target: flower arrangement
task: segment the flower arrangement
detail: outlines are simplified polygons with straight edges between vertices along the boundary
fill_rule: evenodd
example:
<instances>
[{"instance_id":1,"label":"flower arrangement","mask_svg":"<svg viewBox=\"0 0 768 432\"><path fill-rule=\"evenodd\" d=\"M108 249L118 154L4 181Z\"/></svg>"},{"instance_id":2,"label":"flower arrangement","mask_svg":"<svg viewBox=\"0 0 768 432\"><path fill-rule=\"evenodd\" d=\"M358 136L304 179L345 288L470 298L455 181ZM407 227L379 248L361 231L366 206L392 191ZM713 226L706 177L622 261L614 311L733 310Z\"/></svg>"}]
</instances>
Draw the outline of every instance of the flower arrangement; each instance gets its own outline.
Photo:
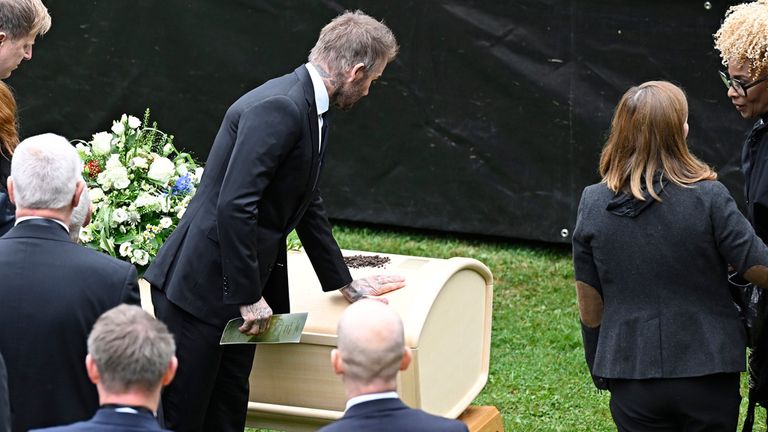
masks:
<instances>
[{"instance_id":1,"label":"flower arrangement","mask_svg":"<svg viewBox=\"0 0 768 432\"><path fill-rule=\"evenodd\" d=\"M87 184L93 207L91 223L80 231L80 240L83 244L134 264L141 274L154 258L164 241L173 231L178 224L196 190L202 176L203 170L190 154L178 151L173 143L173 137L159 130L156 123L149 124L149 109L142 120L125 114L112 124L111 130L94 134L90 141L75 140L75 146L84 164L83 177Z\"/></svg>"}]
</instances>

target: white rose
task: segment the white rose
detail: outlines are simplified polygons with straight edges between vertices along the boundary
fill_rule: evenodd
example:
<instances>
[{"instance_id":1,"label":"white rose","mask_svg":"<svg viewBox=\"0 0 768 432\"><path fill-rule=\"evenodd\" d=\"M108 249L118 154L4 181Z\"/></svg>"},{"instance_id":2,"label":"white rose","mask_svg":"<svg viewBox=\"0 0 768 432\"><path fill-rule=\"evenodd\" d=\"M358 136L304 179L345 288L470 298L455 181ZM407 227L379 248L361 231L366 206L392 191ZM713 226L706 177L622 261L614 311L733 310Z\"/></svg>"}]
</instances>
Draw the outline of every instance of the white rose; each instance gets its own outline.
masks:
<instances>
[{"instance_id":1,"label":"white rose","mask_svg":"<svg viewBox=\"0 0 768 432\"><path fill-rule=\"evenodd\" d=\"M115 179L113 185L115 189L125 189L129 187L130 183L129 177L125 176L127 177L119 177Z\"/></svg>"},{"instance_id":2,"label":"white rose","mask_svg":"<svg viewBox=\"0 0 768 432\"><path fill-rule=\"evenodd\" d=\"M109 174L107 171L103 171L97 175L97 183L102 186L104 190L108 190L111 189L112 185L112 180L109 176Z\"/></svg>"},{"instance_id":3,"label":"white rose","mask_svg":"<svg viewBox=\"0 0 768 432\"><path fill-rule=\"evenodd\" d=\"M204 172L204 168L203 167L199 167L195 169L194 178L195 180L198 184L201 180L202 176Z\"/></svg>"},{"instance_id":4,"label":"white rose","mask_svg":"<svg viewBox=\"0 0 768 432\"><path fill-rule=\"evenodd\" d=\"M115 222L120 223L125 222L128 218L128 214L126 210L122 208L119 208L113 211L112 218Z\"/></svg>"},{"instance_id":5,"label":"white rose","mask_svg":"<svg viewBox=\"0 0 768 432\"><path fill-rule=\"evenodd\" d=\"M112 132L116 134L117 135L122 135L125 131L125 127L122 121L113 121L113 124L111 128Z\"/></svg>"},{"instance_id":6,"label":"white rose","mask_svg":"<svg viewBox=\"0 0 768 432\"><path fill-rule=\"evenodd\" d=\"M133 251L132 261L131 259L131 261L139 265L147 265L149 260L149 255L146 251L139 249L137 249Z\"/></svg>"},{"instance_id":7,"label":"white rose","mask_svg":"<svg viewBox=\"0 0 768 432\"><path fill-rule=\"evenodd\" d=\"M165 228L169 228L172 224L172 219L168 217L164 217L162 218L161 218L159 223L160 227Z\"/></svg>"},{"instance_id":8,"label":"white rose","mask_svg":"<svg viewBox=\"0 0 768 432\"><path fill-rule=\"evenodd\" d=\"M156 198L151 194L147 192L141 192L138 196L134 202L135 207L138 208L150 206L156 203Z\"/></svg>"},{"instance_id":9,"label":"white rose","mask_svg":"<svg viewBox=\"0 0 768 432\"><path fill-rule=\"evenodd\" d=\"M186 165L182 163L176 167L176 172L181 176L182 176L188 173L188 169Z\"/></svg>"},{"instance_id":10,"label":"white rose","mask_svg":"<svg viewBox=\"0 0 768 432\"><path fill-rule=\"evenodd\" d=\"M92 135L92 148L94 153L98 155L102 155L109 154L111 150L112 134L105 132L100 132Z\"/></svg>"},{"instance_id":11,"label":"white rose","mask_svg":"<svg viewBox=\"0 0 768 432\"><path fill-rule=\"evenodd\" d=\"M94 203L101 201L104 197L105 196L103 190L100 188L93 188L88 190L90 191L88 192L90 200Z\"/></svg>"},{"instance_id":12,"label":"white rose","mask_svg":"<svg viewBox=\"0 0 768 432\"><path fill-rule=\"evenodd\" d=\"M151 179L156 180L163 183L167 182L175 170L175 166L172 161L164 157L160 157L155 159L150 166L147 176Z\"/></svg>"},{"instance_id":13,"label":"white rose","mask_svg":"<svg viewBox=\"0 0 768 432\"><path fill-rule=\"evenodd\" d=\"M127 119L128 126L132 129L137 129L141 124L141 120L133 116L128 116Z\"/></svg>"},{"instance_id":14,"label":"white rose","mask_svg":"<svg viewBox=\"0 0 768 432\"><path fill-rule=\"evenodd\" d=\"M119 250L120 255L124 257L130 256L133 250L132 246L130 242L126 242L122 244L121 243Z\"/></svg>"},{"instance_id":15,"label":"white rose","mask_svg":"<svg viewBox=\"0 0 768 432\"><path fill-rule=\"evenodd\" d=\"M116 168L119 168L124 167L123 166L120 160L120 156L117 154L112 154L106 163L106 170L112 170Z\"/></svg>"},{"instance_id":16,"label":"white rose","mask_svg":"<svg viewBox=\"0 0 768 432\"><path fill-rule=\"evenodd\" d=\"M137 168L139 168L143 169L148 167L148 164L146 159L142 157L134 157L131 161L131 165Z\"/></svg>"}]
</instances>

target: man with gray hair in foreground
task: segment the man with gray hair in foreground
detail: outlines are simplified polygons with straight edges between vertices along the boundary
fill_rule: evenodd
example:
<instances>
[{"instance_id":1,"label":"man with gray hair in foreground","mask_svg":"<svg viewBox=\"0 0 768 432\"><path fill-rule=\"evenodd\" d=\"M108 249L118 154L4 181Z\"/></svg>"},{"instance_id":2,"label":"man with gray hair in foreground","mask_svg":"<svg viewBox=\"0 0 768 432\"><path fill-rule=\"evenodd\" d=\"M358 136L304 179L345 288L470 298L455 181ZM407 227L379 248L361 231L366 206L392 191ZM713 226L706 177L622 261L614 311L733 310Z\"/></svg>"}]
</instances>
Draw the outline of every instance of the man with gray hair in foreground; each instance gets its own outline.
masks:
<instances>
[{"instance_id":1,"label":"man with gray hair in foreground","mask_svg":"<svg viewBox=\"0 0 768 432\"><path fill-rule=\"evenodd\" d=\"M337 348L331 352L331 361L334 372L342 377L348 400L344 416L336 422L321 428L320 432L364 431L368 432L387 431L419 431L466 432L469 428L462 422L432 415L420 410L410 408L401 401L396 391L397 372L408 369L411 359L410 349L405 346L403 324L397 313L388 306L378 301L365 299L355 303L348 307L342 315L337 328Z\"/></svg>"},{"instance_id":2,"label":"man with gray hair in foreground","mask_svg":"<svg viewBox=\"0 0 768 432\"><path fill-rule=\"evenodd\" d=\"M35 428L72 423L90 418L99 406L97 393L83 367L83 360L87 354L86 339L93 324L102 313L121 303L139 303L137 272L132 265L73 243L68 236L68 227L73 209L78 204L83 187L82 164L75 150L65 138L50 133L25 139L15 150L8 185L9 198L16 204L16 225L0 239L0 349L7 365L8 385L13 431L20 432Z\"/></svg>"},{"instance_id":3,"label":"man with gray hair in foreground","mask_svg":"<svg viewBox=\"0 0 768 432\"><path fill-rule=\"evenodd\" d=\"M88 339L88 353L85 362L89 378L97 386L101 407L91 420L64 426L37 430L38 432L139 431L162 431L155 416L159 403L161 389L172 381L178 364L175 354L175 344L172 336L165 325L137 306L120 305L104 313L96 322Z\"/></svg>"}]
</instances>

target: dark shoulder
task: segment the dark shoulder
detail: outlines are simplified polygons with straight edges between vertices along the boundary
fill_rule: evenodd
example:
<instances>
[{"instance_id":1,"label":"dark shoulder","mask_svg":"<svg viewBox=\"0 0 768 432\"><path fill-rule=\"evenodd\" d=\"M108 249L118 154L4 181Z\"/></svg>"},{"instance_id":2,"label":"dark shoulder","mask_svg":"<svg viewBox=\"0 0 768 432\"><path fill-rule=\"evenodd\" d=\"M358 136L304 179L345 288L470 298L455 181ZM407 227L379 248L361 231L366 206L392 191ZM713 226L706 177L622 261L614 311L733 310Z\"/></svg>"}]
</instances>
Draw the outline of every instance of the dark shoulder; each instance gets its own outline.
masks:
<instances>
[{"instance_id":1,"label":"dark shoulder","mask_svg":"<svg viewBox=\"0 0 768 432\"><path fill-rule=\"evenodd\" d=\"M411 409L415 416L420 417L420 423L430 427L430 430L449 431L468 431L467 425L460 421L438 416L416 409Z\"/></svg>"}]
</instances>

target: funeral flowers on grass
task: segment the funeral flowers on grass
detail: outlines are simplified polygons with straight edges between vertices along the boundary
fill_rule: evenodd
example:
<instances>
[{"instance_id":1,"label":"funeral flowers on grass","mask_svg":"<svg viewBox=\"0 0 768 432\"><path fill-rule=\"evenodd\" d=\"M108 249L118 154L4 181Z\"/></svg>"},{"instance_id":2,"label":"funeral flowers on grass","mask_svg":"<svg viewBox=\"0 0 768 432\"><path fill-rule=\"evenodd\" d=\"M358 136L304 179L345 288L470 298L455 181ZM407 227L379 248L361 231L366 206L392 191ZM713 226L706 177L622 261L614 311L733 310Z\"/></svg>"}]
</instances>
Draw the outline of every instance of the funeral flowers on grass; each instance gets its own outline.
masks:
<instances>
[{"instance_id":1,"label":"funeral flowers on grass","mask_svg":"<svg viewBox=\"0 0 768 432\"><path fill-rule=\"evenodd\" d=\"M149 109L142 120L125 114L113 123L110 131L99 132L93 135L90 141L75 141L77 150L84 163L83 176L89 188L89 193L93 206L93 215L90 224L81 230L80 239L83 244L135 264L141 274L155 257L160 247L177 225L199 184L204 169L189 154L178 151L173 144L173 137L159 130L156 123L149 124Z\"/></svg>"}]
</instances>

